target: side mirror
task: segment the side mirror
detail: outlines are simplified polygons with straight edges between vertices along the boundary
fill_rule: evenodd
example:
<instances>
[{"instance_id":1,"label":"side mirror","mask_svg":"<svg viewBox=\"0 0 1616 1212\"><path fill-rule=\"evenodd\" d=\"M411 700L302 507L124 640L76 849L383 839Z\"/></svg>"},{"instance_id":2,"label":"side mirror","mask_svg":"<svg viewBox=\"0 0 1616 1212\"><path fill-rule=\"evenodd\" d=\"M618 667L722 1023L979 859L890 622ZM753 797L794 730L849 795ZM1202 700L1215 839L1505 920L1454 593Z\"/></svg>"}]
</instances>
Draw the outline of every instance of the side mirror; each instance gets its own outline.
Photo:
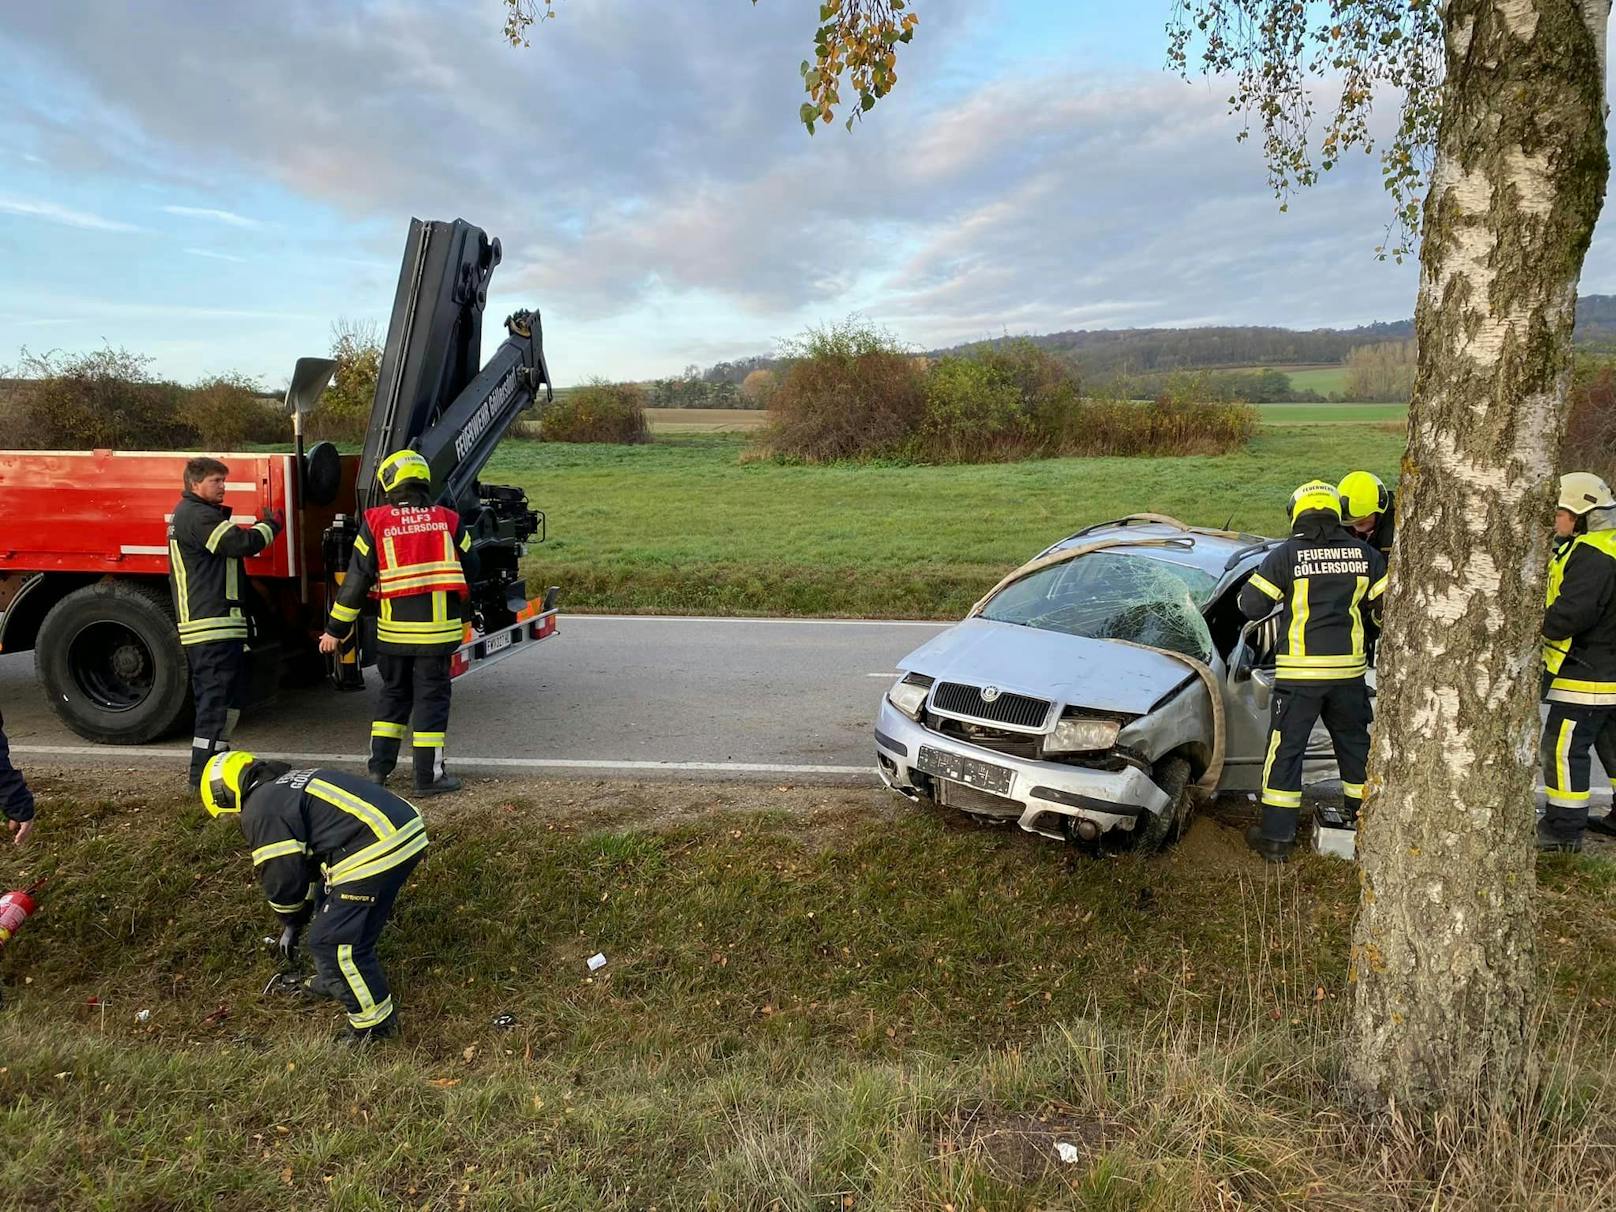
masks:
<instances>
[{"instance_id":1,"label":"side mirror","mask_svg":"<svg viewBox=\"0 0 1616 1212\"><path fill-rule=\"evenodd\" d=\"M285 407L288 415L300 418L311 411L330 383L337 363L329 358L303 357L297 360L291 380L286 392Z\"/></svg>"}]
</instances>

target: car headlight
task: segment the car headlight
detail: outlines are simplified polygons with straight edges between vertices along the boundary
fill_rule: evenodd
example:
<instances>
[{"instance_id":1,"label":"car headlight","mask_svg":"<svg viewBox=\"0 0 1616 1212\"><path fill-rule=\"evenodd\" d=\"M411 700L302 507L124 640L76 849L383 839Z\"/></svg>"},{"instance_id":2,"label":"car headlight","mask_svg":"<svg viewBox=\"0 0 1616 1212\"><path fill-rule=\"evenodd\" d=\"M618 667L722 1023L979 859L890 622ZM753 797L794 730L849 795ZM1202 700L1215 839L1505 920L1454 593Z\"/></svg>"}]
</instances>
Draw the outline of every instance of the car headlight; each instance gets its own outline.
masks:
<instances>
[{"instance_id":1,"label":"car headlight","mask_svg":"<svg viewBox=\"0 0 1616 1212\"><path fill-rule=\"evenodd\" d=\"M1117 721L1097 718L1072 718L1060 720L1051 734L1044 739L1043 748L1044 752L1084 752L1110 749L1115 743L1121 728Z\"/></svg>"},{"instance_id":2,"label":"car headlight","mask_svg":"<svg viewBox=\"0 0 1616 1212\"><path fill-rule=\"evenodd\" d=\"M918 674L910 673L897 681L888 692L888 700L894 707L913 720L919 719L934 679Z\"/></svg>"}]
</instances>

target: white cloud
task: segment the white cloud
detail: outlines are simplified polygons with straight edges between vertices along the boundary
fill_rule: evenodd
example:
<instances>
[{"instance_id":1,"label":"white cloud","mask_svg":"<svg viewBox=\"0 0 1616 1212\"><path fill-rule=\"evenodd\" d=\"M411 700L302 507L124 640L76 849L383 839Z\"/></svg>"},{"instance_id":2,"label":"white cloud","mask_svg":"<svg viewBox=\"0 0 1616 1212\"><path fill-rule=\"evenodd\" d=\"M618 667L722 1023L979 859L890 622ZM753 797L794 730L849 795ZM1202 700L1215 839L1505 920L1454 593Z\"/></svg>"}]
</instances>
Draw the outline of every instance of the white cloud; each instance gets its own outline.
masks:
<instances>
[{"instance_id":1,"label":"white cloud","mask_svg":"<svg viewBox=\"0 0 1616 1212\"><path fill-rule=\"evenodd\" d=\"M22 216L86 230L113 232L139 232L141 228L123 221L110 219L100 215L63 206L47 201L0 196L0 212Z\"/></svg>"},{"instance_id":2,"label":"white cloud","mask_svg":"<svg viewBox=\"0 0 1616 1212\"><path fill-rule=\"evenodd\" d=\"M243 257L201 248L191 247L184 250L187 254L199 257L234 263L243 264L247 263L248 259Z\"/></svg>"},{"instance_id":3,"label":"white cloud","mask_svg":"<svg viewBox=\"0 0 1616 1212\"><path fill-rule=\"evenodd\" d=\"M209 220L240 228L256 228L262 226L258 220L248 218L228 210L210 208L175 205L167 205L162 208L166 213L176 216Z\"/></svg>"}]
</instances>

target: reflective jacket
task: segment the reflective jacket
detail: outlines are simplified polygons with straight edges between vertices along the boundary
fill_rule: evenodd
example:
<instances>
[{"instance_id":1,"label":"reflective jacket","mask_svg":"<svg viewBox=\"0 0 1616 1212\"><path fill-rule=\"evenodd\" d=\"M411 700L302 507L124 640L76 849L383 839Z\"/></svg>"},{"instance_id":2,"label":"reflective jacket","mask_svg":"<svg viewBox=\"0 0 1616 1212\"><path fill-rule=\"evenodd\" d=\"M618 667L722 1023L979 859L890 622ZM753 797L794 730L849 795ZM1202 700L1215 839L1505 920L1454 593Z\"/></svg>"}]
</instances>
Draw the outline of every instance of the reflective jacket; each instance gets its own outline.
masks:
<instances>
[{"instance_id":1,"label":"reflective jacket","mask_svg":"<svg viewBox=\"0 0 1616 1212\"><path fill-rule=\"evenodd\" d=\"M1550 563L1545 621L1543 659L1551 677L1545 697L1551 701L1592 706L1616 706L1616 529L1599 529L1577 536Z\"/></svg>"},{"instance_id":2,"label":"reflective jacket","mask_svg":"<svg viewBox=\"0 0 1616 1212\"><path fill-rule=\"evenodd\" d=\"M288 924L299 925L310 917L320 878L331 889L384 873L423 851L428 843L423 821L413 804L359 776L326 769L289 769L279 763L262 763L246 772L249 781L256 771L262 780L248 792L238 822L251 850L251 859L271 908Z\"/></svg>"},{"instance_id":3,"label":"reflective jacket","mask_svg":"<svg viewBox=\"0 0 1616 1212\"><path fill-rule=\"evenodd\" d=\"M1364 676L1367 668L1367 631L1379 625L1379 603L1386 587L1386 562L1379 551L1343 530L1332 514L1320 512L1301 514L1292 537L1272 548L1239 594L1239 606L1247 618L1264 618L1277 605L1281 607L1275 677L1277 681L1315 682L1347 680Z\"/></svg>"},{"instance_id":4,"label":"reflective jacket","mask_svg":"<svg viewBox=\"0 0 1616 1212\"><path fill-rule=\"evenodd\" d=\"M471 537L454 511L438 505L385 505L366 512L326 631L343 639L355 623L373 586L378 596L378 645L381 650L404 655L438 655L454 651L462 643L464 634L463 603L468 593L465 565L471 561Z\"/></svg>"},{"instance_id":5,"label":"reflective jacket","mask_svg":"<svg viewBox=\"0 0 1616 1212\"><path fill-rule=\"evenodd\" d=\"M187 491L175 507L168 529L171 585L181 641L185 645L248 638L248 622L242 606L246 580L241 567L242 561L263 551L273 542L280 529L275 522L264 520L245 524L233 520L230 507L210 503Z\"/></svg>"}]
</instances>

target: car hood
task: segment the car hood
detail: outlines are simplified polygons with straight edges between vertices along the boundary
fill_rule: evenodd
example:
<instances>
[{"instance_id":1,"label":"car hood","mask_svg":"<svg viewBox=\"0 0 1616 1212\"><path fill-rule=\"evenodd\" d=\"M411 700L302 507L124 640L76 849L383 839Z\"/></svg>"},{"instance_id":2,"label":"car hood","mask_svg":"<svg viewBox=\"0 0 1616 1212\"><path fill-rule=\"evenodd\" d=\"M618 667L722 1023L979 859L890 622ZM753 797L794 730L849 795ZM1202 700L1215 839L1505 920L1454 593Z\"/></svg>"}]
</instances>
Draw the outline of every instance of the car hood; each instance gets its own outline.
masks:
<instances>
[{"instance_id":1,"label":"car hood","mask_svg":"<svg viewBox=\"0 0 1616 1212\"><path fill-rule=\"evenodd\" d=\"M988 685L1095 710L1143 715L1176 688L1195 675L1188 665L1145 648L977 618L967 620L936 637L897 663L900 670L978 686Z\"/></svg>"}]
</instances>

